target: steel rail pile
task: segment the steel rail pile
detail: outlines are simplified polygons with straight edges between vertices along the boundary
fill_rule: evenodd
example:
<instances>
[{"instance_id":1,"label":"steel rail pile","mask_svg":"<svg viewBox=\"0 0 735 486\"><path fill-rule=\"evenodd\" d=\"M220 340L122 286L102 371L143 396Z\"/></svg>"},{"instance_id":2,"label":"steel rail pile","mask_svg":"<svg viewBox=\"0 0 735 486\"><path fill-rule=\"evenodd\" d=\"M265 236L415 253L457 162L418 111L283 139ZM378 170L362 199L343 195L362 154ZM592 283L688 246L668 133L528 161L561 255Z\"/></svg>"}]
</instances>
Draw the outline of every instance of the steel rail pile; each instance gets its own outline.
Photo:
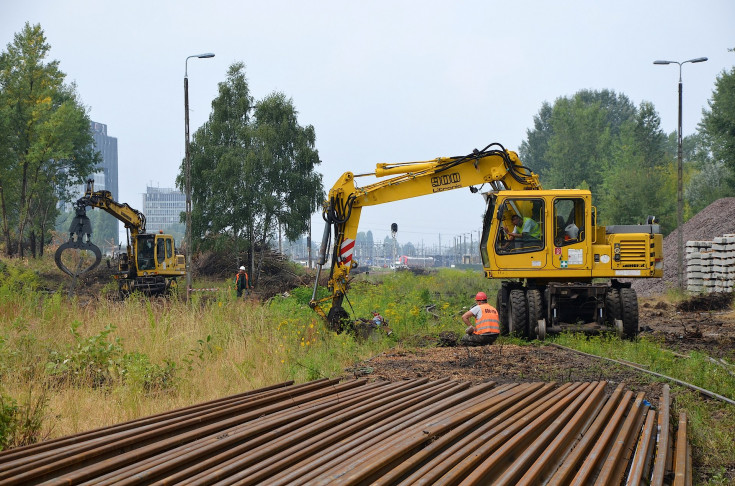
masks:
<instances>
[{"instance_id":1,"label":"steel rail pile","mask_svg":"<svg viewBox=\"0 0 735 486\"><path fill-rule=\"evenodd\" d=\"M102 485L151 484L266 484L271 485L380 484L514 484L525 485L548 484L691 484L691 451L688 445L686 415L680 415L676 434L670 424L670 398L667 384L656 408L621 385L608 394L605 382L503 384L489 382L474 386L445 379L436 381L424 379L397 382L320 380L300 385L286 383L145 418L0 453L0 484L77 484Z\"/></svg>"}]
</instances>

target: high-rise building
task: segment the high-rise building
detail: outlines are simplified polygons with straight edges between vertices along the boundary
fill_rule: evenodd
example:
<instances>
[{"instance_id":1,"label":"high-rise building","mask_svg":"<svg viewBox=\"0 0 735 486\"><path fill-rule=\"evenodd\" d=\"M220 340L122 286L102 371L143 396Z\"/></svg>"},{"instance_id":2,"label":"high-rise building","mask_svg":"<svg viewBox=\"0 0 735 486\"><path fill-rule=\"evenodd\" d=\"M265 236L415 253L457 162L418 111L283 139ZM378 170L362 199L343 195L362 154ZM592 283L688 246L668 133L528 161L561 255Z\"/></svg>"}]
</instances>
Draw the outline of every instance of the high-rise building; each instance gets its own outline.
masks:
<instances>
[{"instance_id":1,"label":"high-rise building","mask_svg":"<svg viewBox=\"0 0 735 486\"><path fill-rule=\"evenodd\" d=\"M118 200L118 149L117 138L108 136L107 133L107 125L96 122L91 122L91 128L96 150L101 153L102 160L92 177L95 182L95 190L106 190L111 192L113 199Z\"/></svg>"},{"instance_id":2,"label":"high-rise building","mask_svg":"<svg viewBox=\"0 0 735 486\"><path fill-rule=\"evenodd\" d=\"M94 190L109 190L114 200L118 200L118 149L117 138L108 136L107 131L107 125L92 121L90 127L95 144L95 149L100 153L102 160L97 166L95 172L91 177L94 181ZM107 246L106 244L117 245L119 237L119 221L110 215L98 210L93 212L92 220L93 224L93 238L101 244ZM83 186L80 194L84 193ZM99 224L94 224L97 219Z\"/></svg>"},{"instance_id":3,"label":"high-rise building","mask_svg":"<svg viewBox=\"0 0 735 486\"><path fill-rule=\"evenodd\" d=\"M95 150L99 152L102 160L95 168L95 172L86 177L94 180L94 190L109 190L116 201L118 194L118 147L117 138L108 136L107 131L107 125L92 121L89 126L95 145ZM119 222L115 218L101 210L87 211L92 224L92 241L107 252L111 251L119 243L118 230ZM73 202L84 194L86 188L85 184L81 184L71 189L72 201L63 205L62 209L65 213L57 222L57 231L66 232L73 216Z\"/></svg>"},{"instance_id":4,"label":"high-rise building","mask_svg":"<svg viewBox=\"0 0 735 486\"><path fill-rule=\"evenodd\" d=\"M153 187L148 186L145 193L143 194L142 211L146 218L146 231L150 233L162 231L173 235L179 245L185 233L185 224L180 222L180 216L186 209L186 199L185 194L177 189Z\"/></svg>"}]
</instances>

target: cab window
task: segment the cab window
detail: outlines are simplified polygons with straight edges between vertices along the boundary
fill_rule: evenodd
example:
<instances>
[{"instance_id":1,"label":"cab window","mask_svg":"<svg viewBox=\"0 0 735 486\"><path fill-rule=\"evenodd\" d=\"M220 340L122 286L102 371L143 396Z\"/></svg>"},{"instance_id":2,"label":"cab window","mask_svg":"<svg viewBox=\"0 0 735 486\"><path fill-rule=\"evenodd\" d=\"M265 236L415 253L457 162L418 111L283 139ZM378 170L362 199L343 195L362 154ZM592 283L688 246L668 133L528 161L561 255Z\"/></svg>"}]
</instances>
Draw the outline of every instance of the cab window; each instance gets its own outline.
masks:
<instances>
[{"instance_id":1,"label":"cab window","mask_svg":"<svg viewBox=\"0 0 735 486\"><path fill-rule=\"evenodd\" d=\"M585 236L584 213L584 200L580 198L565 198L563 199L556 199L554 203L554 244L558 247L564 246L584 241Z\"/></svg>"},{"instance_id":2,"label":"cab window","mask_svg":"<svg viewBox=\"0 0 735 486\"><path fill-rule=\"evenodd\" d=\"M138 240L138 268L141 270L151 270L155 269L154 250L154 242L152 238L146 237L140 237Z\"/></svg>"},{"instance_id":3,"label":"cab window","mask_svg":"<svg viewBox=\"0 0 735 486\"><path fill-rule=\"evenodd\" d=\"M523 253L537 251L543 248L545 239L544 216L544 201L540 199L525 198L523 199L510 199L504 202L500 213L501 219L495 245L496 253L501 254Z\"/></svg>"},{"instance_id":4,"label":"cab window","mask_svg":"<svg viewBox=\"0 0 735 486\"><path fill-rule=\"evenodd\" d=\"M159 238L156 243L156 258L158 262L158 263L162 263L164 261L165 257L165 245L164 240L163 238Z\"/></svg>"}]
</instances>

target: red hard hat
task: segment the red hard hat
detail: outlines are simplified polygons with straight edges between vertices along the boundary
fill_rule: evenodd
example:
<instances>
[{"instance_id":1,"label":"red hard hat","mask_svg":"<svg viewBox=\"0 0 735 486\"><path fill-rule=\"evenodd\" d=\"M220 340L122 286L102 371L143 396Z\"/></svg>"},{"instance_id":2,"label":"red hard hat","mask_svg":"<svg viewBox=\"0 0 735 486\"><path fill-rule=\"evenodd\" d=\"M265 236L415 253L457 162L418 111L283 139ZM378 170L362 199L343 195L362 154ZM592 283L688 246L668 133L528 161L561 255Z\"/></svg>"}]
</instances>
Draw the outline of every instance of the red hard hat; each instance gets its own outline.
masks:
<instances>
[{"instance_id":1,"label":"red hard hat","mask_svg":"<svg viewBox=\"0 0 735 486\"><path fill-rule=\"evenodd\" d=\"M481 291L476 294L475 300L480 301L488 300L487 299L487 295L483 292Z\"/></svg>"}]
</instances>

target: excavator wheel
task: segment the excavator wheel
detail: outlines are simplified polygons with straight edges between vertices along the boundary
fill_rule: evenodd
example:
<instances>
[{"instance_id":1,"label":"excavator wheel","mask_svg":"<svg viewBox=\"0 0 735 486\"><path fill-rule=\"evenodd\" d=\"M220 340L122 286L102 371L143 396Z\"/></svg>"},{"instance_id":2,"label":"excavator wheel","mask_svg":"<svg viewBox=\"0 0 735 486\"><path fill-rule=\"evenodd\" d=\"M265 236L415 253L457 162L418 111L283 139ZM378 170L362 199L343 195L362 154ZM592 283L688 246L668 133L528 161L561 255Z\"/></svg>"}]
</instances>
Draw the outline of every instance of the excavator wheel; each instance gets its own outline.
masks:
<instances>
[{"instance_id":1,"label":"excavator wheel","mask_svg":"<svg viewBox=\"0 0 735 486\"><path fill-rule=\"evenodd\" d=\"M528 337L531 339L539 339L543 340L545 336L545 324L543 330L539 330L539 321L544 318L542 294L540 290L536 289L528 289L526 294L528 309Z\"/></svg>"},{"instance_id":2,"label":"excavator wheel","mask_svg":"<svg viewBox=\"0 0 735 486\"><path fill-rule=\"evenodd\" d=\"M605 297L605 306L606 322L610 325L614 325L616 320L622 319L620 293L619 289L613 288L609 288Z\"/></svg>"},{"instance_id":3,"label":"excavator wheel","mask_svg":"<svg viewBox=\"0 0 735 486\"><path fill-rule=\"evenodd\" d=\"M622 306L623 333L625 338L634 339L638 335L639 327L638 302L636 292L631 288L620 288L620 299Z\"/></svg>"},{"instance_id":4,"label":"excavator wheel","mask_svg":"<svg viewBox=\"0 0 735 486\"><path fill-rule=\"evenodd\" d=\"M528 334L528 308L526 294L523 289L514 289L510 291L509 298L508 321L508 325L509 333L518 335L526 338Z\"/></svg>"}]
</instances>

